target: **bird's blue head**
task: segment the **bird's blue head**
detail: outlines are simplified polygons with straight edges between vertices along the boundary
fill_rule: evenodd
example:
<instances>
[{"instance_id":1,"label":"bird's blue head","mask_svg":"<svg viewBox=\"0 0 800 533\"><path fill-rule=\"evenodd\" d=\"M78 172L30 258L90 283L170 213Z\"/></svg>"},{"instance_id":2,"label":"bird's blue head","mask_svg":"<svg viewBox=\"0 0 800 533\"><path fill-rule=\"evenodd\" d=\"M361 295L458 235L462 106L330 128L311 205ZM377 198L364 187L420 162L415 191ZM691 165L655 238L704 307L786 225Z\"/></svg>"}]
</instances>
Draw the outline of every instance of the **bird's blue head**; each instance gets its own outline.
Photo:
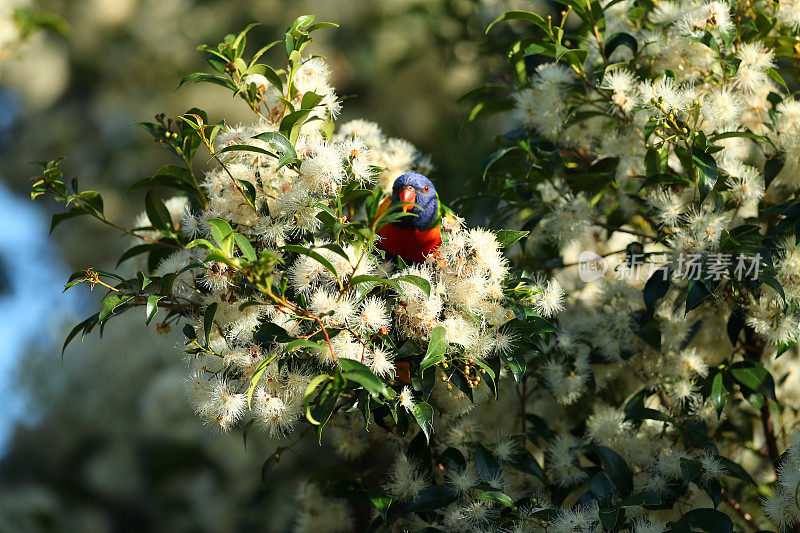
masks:
<instances>
[{"instance_id":1,"label":"bird's blue head","mask_svg":"<svg viewBox=\"0 0 800 533\"><path fill-rule=\"evenodd\" d=\"M417 173L409 172L398 177L393 184L392 197L392 204L404 202L415 203L414 207L404 206L403 210L417 216L404 216L393 223L401 228L424 230L430 229L439 213L439 200L433 184L427 177Z\"/></svg>"}]
</instances>

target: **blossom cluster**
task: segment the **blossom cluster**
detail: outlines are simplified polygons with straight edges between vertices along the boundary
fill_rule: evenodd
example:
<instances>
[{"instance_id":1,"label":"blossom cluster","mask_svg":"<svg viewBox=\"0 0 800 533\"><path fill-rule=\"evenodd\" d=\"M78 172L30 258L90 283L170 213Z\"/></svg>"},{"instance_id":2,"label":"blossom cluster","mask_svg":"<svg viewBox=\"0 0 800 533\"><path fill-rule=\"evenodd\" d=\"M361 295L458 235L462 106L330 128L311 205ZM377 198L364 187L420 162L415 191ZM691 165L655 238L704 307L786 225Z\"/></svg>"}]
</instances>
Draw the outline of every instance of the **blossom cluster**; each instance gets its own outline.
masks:
<instances>
[{"instance_id":1,"label":"blossom cluster","mask_svg":"<svg viewBox=\"0 0 800 533\"><path fill-rule=\"evenodd\" d=\"M557 321L556 341L537 365L542 386L518 409L539 416L555 434L544 451L545 471L551 485L572 490L595 483L585 467L586 447L603 446L614 450L632 468L634 489L655 495L663 502L683 501L684 508L628 511L631 531L663 531L689 509L717 508L719 479L739 477L729 458L767 481L770 467L763 456L718 433L724 427L752 427L754 449L773 456L772 443L800 422L796 409L784 408L774 430L766 403L793 398L792 383L781 378L794 370L800 326L796 257L800 251L795 233L800 105L778 70L796 42L798 7L796 2L751 2L747 6L721 1L658 1L650 11L631 1L599 1L601 25L593 8L570 2L559 24L526 12L511 12L498 20L525 20L541 36L522 42L529 53L550 56L511 86L503 109L512 108L507 120L523 129L507 134L500 149L486 163L501 184L519 179L502 201L523 228L534 228L520 262L552 269L568 295ZM589 531L601 525L602 508L566 501L540 507L561 509L549 523L558 530ZM779 490L764 512L782 529L791 521L781 494ZM744 491L739 493L750 518L766 523L756 498ZM710 440L688 446L683 428L700 423ZM697 464L696 490L686 490L686 463ZM742 21L755 19L759 12L758 33L745 30ZM643 268L641 258L661 257L663 261ZM719 507L741 522L740 508ZM751 369L763 376L751 381L742 375ZM518 74L522 59L510 57Z\"/></svg>"},{"instance_id":2,"label":"blossom cluster","mask_svg":"<svg viewBox=\"0 0 800 533\"><path fill-rule=\"evenodd\" d=\"M78 281L109 288L102 311L72 332L71 337L134 305L146 306L148 323L163 307L159 328L182 322L191 373L187 383L195 412L223 430L254 425L276 438L292 434L305 419L344 461L367 460L376 443L388 459L376 477L327 474L301 488L297 530L353 530L355 515L346 500L372 502L375 529L460 531L665 531L714 523L720 531L733 531L733 519L752 527L770 517L781 529L791 524L793 449L784 457L775 494L761 509L749 483L769 481L780 437L800 421L790 408L774 419L770 403L792 395L798 362L793 346L800 335L800 295L797 188L800 108L776 68L794 44L796 2L754 2L735 7L723 1L660 1L648 12L631 0L598 3L569 2L560 25L529 12L513 11L499 18L527 20L546 36L516 43L509 56L519 81L500 104L477 109L511 109L512 131L497 139L504 144L484 165L482 176L494 180L491 197L521 231L471 229L454 213L440 211L442 244L422 261L411 265L380 252L381 219L404 215L377 207L400 173L431 170L430 159L403 140L387 139L376 124L358 120L336 127L340 106L324 59L302 54L314 19L301 16L286 33L288 67L278 70L241 59L246 31L206 50L220 75L191 75L185 81L213 81L245 100L258 118L250 125L213 124L197 109L184 115L179 132L150 123L151 134L187 162L186 169L166 168L151 179L174 184L184 193L164 202L148 192L145 211L129 234L137 239L133 252L164 248L132 279L90 271ZM94 194L69 194L51 164L35 191L45 186L101 221L108 222ZM674 265L697 257L699 277L677 268L644 273L636 258L658 254ZM581 249L613 266L600 282L588 283L579 276ZM186 158L203 144L215 164L198 178ZM751 262L753 276L740 276L725 256ZM556 59L530 69L525 53ZM520 253L506 255L504 248L525 237ZM750 16L758 33L742 26Z\"/></svg>"},{"instance_id":3,"label":"blossom cluster","mask_svg":"<svg viewBox=\"0 0 800 533\"><path fill-rule=\"evenodd\" d=\"M242 281L236 269L222 261L207 261L208 250L201 248L180 249L163 258L154 272L161 276L178 274L173 287L182 300L199 306L193 322L199 336L209 335L208 351L191 357L190 397L197 413L227 431L251 412L257 423L275 437L290 431L303 415L304 392L314 374L314 363L331 368L340 359L353 359L366 364L376 375L391 379L396 374L391 347L375 339L396 331L403 338L427 342L436 326L445 327L445 342L478 359L510 349L512 337L498 329L514 315L502 306L503 283L509 271L493 233L483 230L465 230L461 221L452 215L446 221L446 243L424 264L397 271L364 243L352 243L333 250L331 241L322 235L320 213L338 197L347 184L367 185L408 172L416 160L424 160L409 143L395 138L387 141L377 125L360 119L344 124L329 140L321 127L339 113L339 103L329 83L330 71L322 58L304 60L293 78L300 95L309 90L322 97L294 143L299 162L298 168L280 167L275 159L243 149L221 153L220 164L206 173L201 185L209 202L202 210L191 207L185 197L175 197L164 202L176 228L193 238L212 239L210 220L225 220L258 249L276 249L290 242L308 242L335 269L331 271L313 255L299 255L287 265L285 275L297 298L301 298L323 326L340 330L328 343L313 351L315 360L287 363L282 358L285 342L266 349L253 340L259 325L267 320L298 338L310 337L317 325L283 304L253 300L249 290L236 283ZM286 105L262 75L252 74L243 79L244 86L255 85L259 103L257 123L226 128L215 138L214 151L245 146L269 150L269 144L257 136L278 130ZM390 303L384 296L370 295L364 286L344 288L341 281L362 276L401 279L393 320ZM211 331L204 331L203 316L210 305L216 307ZM243 200L240 184L249 183L255 192L252 206ZM427 292L408 280L409 275L425 280L431 288ZM153 223L144 212L135 227L151 227ZM157 237L155 230L141 230L137 236ZM247 390L255 385L248 407Z\"/></svg>"}]
</instances>

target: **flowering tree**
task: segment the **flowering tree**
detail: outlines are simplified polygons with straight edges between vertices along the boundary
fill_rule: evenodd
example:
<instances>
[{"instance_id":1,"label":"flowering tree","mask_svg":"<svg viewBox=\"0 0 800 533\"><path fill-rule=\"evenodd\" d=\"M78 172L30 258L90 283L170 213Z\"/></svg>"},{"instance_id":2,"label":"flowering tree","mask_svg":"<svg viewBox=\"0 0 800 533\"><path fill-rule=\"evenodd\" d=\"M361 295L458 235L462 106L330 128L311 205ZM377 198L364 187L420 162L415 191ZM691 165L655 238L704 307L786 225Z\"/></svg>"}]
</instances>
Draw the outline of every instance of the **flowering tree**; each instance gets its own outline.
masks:
<instances>
[{"instance_id":1,"label":"flowering tree","mask_svg":"<svg viewBox=\"0 0 800 533\"><path fill-rule=\"evenodd\" d=\"M143 125L181 164L165 166L129 190L147 189L144 213L131 229L105 218L100 194L67 186L57 161L45 164L32 196L49 195L70 207L52 222L86 214L129 235L134 244L119 261L140 261L133 277L91 269L73 274L66 288L85 282L108 290L101 309L69 333L67 343L131 309L141 308L152 328L182 328L192 371L187 382L196 413L222 429L259 427L275 437L294 436L264 463L264 474L309 430L347 462L362 457L378 443L392 454L389 466L365 470L325 469L303 486L296 526L301 532L354 530L353 506L372 505L371 529L470 531L733 531L734 527L761 529L769 518L782 531L798 521L798 445L787 442L795 422L795 343L800 332L796 183L800 112L787 84L798 82L796 33L800 26L800 6L792 2L567 2L560 23L527 11L510 11L497 19L531 22L533 35L514 43L508 55L516 83L480 88L468 123L490 112L512 111L514 126L481 170L489 192L481 199L498 203L492 225L507 220L521 231L468 229L454 213L442 218L443 244L420 265L389 258L379 248L378 229L407 215L398 204L383 212L378 206L396 177L410 170L428 173L431 160L400 139L385 139L377 125L359 120L335 127L340 106L323 59L303 55L313 32L330 25L302 16L275 42L245 60L246 30L204 50L215 73L191 73L182 83L214 83L230 91L255 113L254 124L235 126L210 120L201 110ZM279 70L257 61L270 46L284 46L289 65ZM201 148L211 154L207 168L194 161ZM165 202L155 189L175 190ZM523 238L521 252L508 248Z\"/></svg>"},{"instance_id":2,"label":"flowering tree","mask_svg":"<svg viewBox=\"0 0 800 533\"><path fill-rule=\"evenodd\" d=\"M508 217L532 232L518 263L556 273L568 295L555 339L543 355L527 362L533 387L526 415L544 453L550 499L536 505L530 515L549 531L609 529L643 531L730 531L735 526L760 530L770 520L780 530L791 528L798 518L796 443L782 456L796 422L795 343L800 333L798 309L797 154L800 107L788 85L798 83L798 38L800 7L796 2L562 2L566 7L559 22L524 10L508 12L497 20L525 20L533 31L508 51L515 84L480 88L475 94L492 95L477 104L470 116L511 109L517 128L502 137L499 149L487 159L482 173L498 203L498 220ZM778 471L779 482L771 496L768 484Z\"/></svg>"},{"instance_id":3,"label":"flowering tree","mask_svg":"<svg viewBox=\"0 0 800 533\"><path fill-rule=\"evenodd\" d=\"M105 217L103 198L95 191L81 191L76 180L67 185L58 160L42 164L43 172L34 184L32 198L49 195L70 209L53 217L52 227L75 216L89 216L130 236L133 245L118 261L139 261L133 276L90 269L73 274L66 288L85 283L107 290L101 310L72 329L65 344L131 309L142 309L147 324L163 331L181 327L192 371L188 379L189 393L197 414L225 431L241 424L246 432L254 425L277 438L314 429L319 440L328 427L334 449L349 460L364 453L377 436L396 445L398 453L386 482L371 483L346 477L348 493L372 501L382 521L394 522L459 500L458 490L433 483L429 441L459 443L446 435L475 402L491 405L505 373L521 378L524 362L517 350L538 351L538 339L554 329L544 318L560 306L559 285L512 276L500 249L521 238L525 232L468 230L455 214L442 219L443 245L423 263L410 265L386 258L376 246L376 232L384 225L408 215L398 204L382 211L378 205L396 177L409 170L428 171L431 160L401 139L385 139L377 125L359 120L334 128L340 106L323 59L303 55L314 31L334 25L299 17L282 38L245 59L247 29L215 46L201 46L216 73L193 73L180 83L214 83L230 91L254 112L255 123L237 126L211 122L202 110L194 109L174 120L159 115L156 122L140 124L180 162L162 167L153 176L132 184L128 192L147 188L144 214L129 229ZM340 502L326 500L310 484L306 506L297 521L302 530L347 529L350 513ZM274 45L284 46L289 64L281 70L257 61ZM542 477L539 465L528 451L516 459L520 470ZM484 501L512 502L499 487L483 483ZM211 166L200 171L195 159L200 150L208 150ZM155 189L175 190L178 194L163 201ZM464 454L452 446L448 455L465 464ZM264 465L266 472L286 447L281 447ZM480 445L475 452L489 457L488 448Z\"/></svg>"}]
</instances>

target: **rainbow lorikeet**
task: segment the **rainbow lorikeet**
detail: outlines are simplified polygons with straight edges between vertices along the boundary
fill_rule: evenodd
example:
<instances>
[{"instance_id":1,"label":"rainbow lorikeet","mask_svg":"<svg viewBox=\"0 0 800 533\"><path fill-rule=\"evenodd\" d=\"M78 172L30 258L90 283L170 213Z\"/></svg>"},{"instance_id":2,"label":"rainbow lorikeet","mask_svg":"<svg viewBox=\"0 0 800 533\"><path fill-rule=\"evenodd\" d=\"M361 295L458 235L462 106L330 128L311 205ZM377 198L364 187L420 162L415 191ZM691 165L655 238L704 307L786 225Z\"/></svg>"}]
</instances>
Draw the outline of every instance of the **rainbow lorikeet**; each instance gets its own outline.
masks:
<instances>
[{"instance_id":1,"label":"rainbow lorikeet","mask_svg":"<svg viewBox=\"0 0 800 533\"><path fill-rule=\"evenodd\" d=\"M407 215L385 225L377 231L380 238L377 246L393 256L398 256L408 262L423 262L424 258L441 244L441 224L442 216L448 210L440 202L433 184L427 177L417 173L409 172L398 177L393 184L392 194L381 203L377 216L385 212L390 205L404 202L416 205L405 205L401 208Z\"/></svg>"}]
</instances>

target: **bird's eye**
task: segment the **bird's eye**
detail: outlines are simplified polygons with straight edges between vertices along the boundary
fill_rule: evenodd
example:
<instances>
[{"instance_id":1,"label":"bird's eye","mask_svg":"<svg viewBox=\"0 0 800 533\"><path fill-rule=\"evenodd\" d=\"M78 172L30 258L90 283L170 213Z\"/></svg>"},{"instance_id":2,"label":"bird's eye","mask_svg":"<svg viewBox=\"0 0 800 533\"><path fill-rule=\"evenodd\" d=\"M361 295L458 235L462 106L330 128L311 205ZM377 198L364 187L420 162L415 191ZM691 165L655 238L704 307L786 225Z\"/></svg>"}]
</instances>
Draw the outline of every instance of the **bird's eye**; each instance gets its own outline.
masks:
<instances>
[{"instance_id":1,"label":"bird's eye","mask_svg":"<svg viewBox=\"0 0 800 533\"><path fill-rule=\"evenodd\" d=\"M424 189L426 193L427 192L428 192L430 188L430 187L426 185Z\"/></svg>"}]
</instances>

